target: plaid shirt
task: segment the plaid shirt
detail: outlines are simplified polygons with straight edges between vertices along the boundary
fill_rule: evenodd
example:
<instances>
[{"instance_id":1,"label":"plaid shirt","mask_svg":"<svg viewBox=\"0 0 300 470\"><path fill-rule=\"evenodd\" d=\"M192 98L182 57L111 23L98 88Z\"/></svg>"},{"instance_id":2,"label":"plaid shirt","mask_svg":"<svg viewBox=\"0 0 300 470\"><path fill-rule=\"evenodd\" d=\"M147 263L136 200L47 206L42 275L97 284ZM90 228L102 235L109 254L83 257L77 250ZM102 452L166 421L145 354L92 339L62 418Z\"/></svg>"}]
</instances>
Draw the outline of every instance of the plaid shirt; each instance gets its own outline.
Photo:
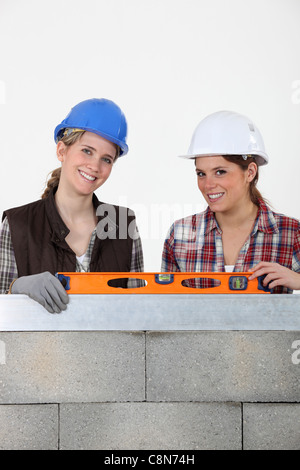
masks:
<instances>
[{"instance_id":1,"label":"plaid shirt","mask_svg":"<svg viewBox=\"0 0 300 470\"><path fill-rule=\"evenodd\" d=\"M204 212L187 217L177 221L170 228L163 250L161 272L225 272L222 238L222 232L212 211L208 207ZM234 267L234 272L246 272L261 261L278 263L300 274L300 221L271 211L261 199L256 220L252 232L241 249ZM291 293L292 291L284 287L273 288L273 293ZM210 283L196 287L211 287ZM195 285L190 283L191 287Z\"/></svg>"},{"instance_id":2,"label":"plaid shirt","mask_svg":"<svg viewBox=\"0 0 300 470\"><path fill-rule=\"evenodd\" d=\"M0 294L3 294L7 292L12 281L14 279L18 277L18 271L11 239L9 225L6 217L2 224L0 234ZM134 237L133 242L131 264L130 272L143 272L144 268L143 263L143 252L140 237ZM93 247L97 232L95 228L92 234L87 251L82 261L76 260L76 272L89 272L89 268ZM127 287L138 287L143 285L143 281L133 279L129 279L128 282Z\"/></svg>"}]
</instances>

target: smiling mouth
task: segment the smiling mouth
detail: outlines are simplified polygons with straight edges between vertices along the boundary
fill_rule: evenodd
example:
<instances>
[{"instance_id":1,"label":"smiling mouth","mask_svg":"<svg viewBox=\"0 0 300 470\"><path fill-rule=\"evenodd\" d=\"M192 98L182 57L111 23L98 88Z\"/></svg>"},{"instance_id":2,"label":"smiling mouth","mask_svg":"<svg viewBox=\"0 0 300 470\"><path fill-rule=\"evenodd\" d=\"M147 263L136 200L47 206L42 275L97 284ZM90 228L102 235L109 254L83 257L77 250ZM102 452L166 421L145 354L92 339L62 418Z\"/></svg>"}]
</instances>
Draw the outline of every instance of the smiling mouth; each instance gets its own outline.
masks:
<instances>
[{"instance_id":1,"label":"smiling mouth","mask_svg":"<svg viewBox=\"0 0 300 470\"><path fill-rule=\"evenodd\" d=\"M209 194L207 195L209 200L209 201L214 202L219 200L224 194L224 192L219 192L221 193Z\"/></svg>"},{"instance_id":2,"label":"smiling mouth","mask_svg":"<svg viewBox=\"0 0 300 470\"><path fill-rule=\"evenodd\" d=\"M79 171L80 175L86 180L90 182L92 182L96 180L96 177L94 177L80 170Z\"/></svg>"}]
</instances>

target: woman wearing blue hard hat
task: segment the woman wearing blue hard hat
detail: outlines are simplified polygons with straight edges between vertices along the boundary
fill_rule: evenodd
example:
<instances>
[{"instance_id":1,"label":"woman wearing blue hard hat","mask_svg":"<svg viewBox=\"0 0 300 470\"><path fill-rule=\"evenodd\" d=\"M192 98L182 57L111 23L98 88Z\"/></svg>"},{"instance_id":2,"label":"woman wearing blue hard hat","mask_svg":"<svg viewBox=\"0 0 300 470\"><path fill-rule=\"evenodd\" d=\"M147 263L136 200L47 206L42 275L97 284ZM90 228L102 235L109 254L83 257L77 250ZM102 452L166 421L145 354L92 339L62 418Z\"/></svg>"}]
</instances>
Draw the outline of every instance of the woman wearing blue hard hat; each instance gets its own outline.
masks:
<instances>
[{"instance_id":1,"label":"woman wearing blue hard hat","mask_svg":"<svg viewBox=\"0 0 300 470\"><path fill-rule=\"evenodd\" d=\"M126 143L127 125L124 114L114 102L106 99L91 99L81 102L73 107L67 116L55 129L54 136L57 145L56 152L61 166L52 172L45 191L40 200L4 212L0 238L0 293L26 294L43 305L50 313L59 312L67 307L68 299L65 289L54 274L58 272L90 271L95 272L134 272L143 271L143 254L134 214L130 209L103 203L97 199L95 192L109 178L115 160L128 152L128 147ZM117 280L117 287L127 287L127 279Z\"/></svg>"}]
</instances>

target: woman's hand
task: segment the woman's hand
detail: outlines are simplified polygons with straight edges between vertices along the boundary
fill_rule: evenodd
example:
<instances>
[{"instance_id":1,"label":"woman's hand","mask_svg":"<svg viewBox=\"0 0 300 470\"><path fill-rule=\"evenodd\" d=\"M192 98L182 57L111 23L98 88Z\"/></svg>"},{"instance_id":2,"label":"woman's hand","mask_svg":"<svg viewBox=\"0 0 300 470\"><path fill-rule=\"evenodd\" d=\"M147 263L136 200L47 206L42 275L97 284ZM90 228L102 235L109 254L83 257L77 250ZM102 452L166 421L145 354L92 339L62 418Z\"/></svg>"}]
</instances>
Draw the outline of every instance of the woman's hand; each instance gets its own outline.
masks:
<instances>
[{"instance_id":1,"label":"woman's hand","mask_svg":"<svg viewBox=\"0 0 300 470\"><path fill-rule=\"evenodd\" d=\"M248 270L254 273L248 278L251 280L260 276L266 275L263 281L263 285L267 286L271 289L277 286L283 286L288 288L292 290L300 290L300 274L293 271L277 263L264 262L260 262L250 270Z\"/></svg>"},{"instance_id":2,"label":"woman's hand","mask_svg":"<svg viewBox=\"0 0 300 470\"><path fill-rule=\"evenodd\" d=\"M39 303L50 313L59 313L67 308L67 304L69 301L68 295L59 280L54 276L48 272L38 274L20 277L13 282L11 289L11 294L25 294Z\"/></svg>"}]
</instances>

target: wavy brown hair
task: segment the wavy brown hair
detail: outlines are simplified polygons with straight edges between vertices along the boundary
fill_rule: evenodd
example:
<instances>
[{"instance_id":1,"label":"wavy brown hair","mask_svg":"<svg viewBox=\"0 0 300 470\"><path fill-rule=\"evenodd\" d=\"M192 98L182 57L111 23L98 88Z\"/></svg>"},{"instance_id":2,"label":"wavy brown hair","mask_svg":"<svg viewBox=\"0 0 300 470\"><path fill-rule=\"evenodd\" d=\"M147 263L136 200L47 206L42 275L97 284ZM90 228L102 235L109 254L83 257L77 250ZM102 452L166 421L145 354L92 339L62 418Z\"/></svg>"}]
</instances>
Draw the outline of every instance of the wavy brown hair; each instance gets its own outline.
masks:
<instances>
[{"instance_id":1,"label":"wavy brown hair","mask_svg":"<svg viewBox=\"0 0 300 470\"><path fill-rule=\"evenodd\" d=\"M232 155L227 155L222 157L228 161L236 164L244 171L246 171L250 163L252 162L256 163L257 167L257 171L255 176L251 182L250 181L249 189L249 193L251 201L256 205L259 206L259 200L262 200L266 202L265 200L258 189L257 190L257 185L259 177L259 168L256 162L255 157L247 156L247 157L246 161L242 156Z\"/></svg>"}]
</instances>

